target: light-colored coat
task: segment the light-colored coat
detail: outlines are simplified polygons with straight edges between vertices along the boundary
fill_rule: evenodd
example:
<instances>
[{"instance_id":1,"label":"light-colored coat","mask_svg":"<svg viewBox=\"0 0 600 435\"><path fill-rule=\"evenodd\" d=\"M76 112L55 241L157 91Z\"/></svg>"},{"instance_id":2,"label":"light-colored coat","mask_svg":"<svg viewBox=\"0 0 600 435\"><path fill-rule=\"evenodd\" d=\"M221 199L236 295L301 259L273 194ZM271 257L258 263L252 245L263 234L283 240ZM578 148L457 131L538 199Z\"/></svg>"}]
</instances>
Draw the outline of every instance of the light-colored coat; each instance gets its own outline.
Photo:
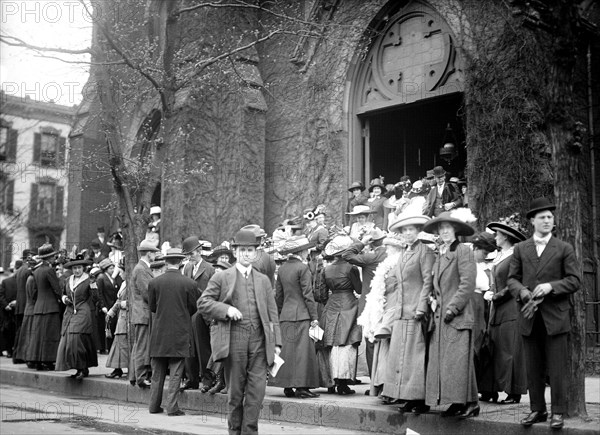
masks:
<instances>
[{"instance_id":1,"label":"light-colored coat","mask_svg":"<svg viewBox=\"0 0 600 435\"><path fill-rule=\"evenodd\" d=\"M231 322L227 316L227 311L232 306L232 298L237 276L237 268L233 267L227 270L214 275L210 280L207 287L198 301L198 309L205 318L213 319L210 334L211 334L212 356L214 361L222 360L228 357L231 337L230 328ZM264 332L267 365L270 366L274 363L275 346L282 346L282 340L274 294L269 278L265 275L252 269L251 276L253 280L257 306ZM240 335L235 333L234 337Z\"/></svg>"}]
</instances>

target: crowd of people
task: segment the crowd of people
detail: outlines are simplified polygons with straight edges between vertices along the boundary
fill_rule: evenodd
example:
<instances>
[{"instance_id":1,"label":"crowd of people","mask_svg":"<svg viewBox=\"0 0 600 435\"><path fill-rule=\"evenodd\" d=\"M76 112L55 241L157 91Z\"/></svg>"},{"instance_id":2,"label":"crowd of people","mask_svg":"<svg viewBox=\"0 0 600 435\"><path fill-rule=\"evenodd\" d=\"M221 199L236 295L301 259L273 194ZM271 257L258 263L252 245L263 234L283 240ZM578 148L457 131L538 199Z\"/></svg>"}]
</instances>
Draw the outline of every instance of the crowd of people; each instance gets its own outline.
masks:
<instances>
[{"instance_id":1,"label":"crowd of people","mask_svg":"<svg viewBox=\"0 0 600 435\"><path fill-rule=\"evenodd\" d=\"M360 344L364 343L371 385L366 394L378 397L383 405L400 404L400 412L427 413L431 406L448 405L441 417L471 418L480 414L479 400L515 404L529 391L532 411L521 423L525 426L548 420L544 392L546 376L551 386L552 429L562 428L566 405L566 343L569 326L569 295L580 286L573 248L552 235L555 206L543 198L534 200L526 217L533 227L533 237L528 238L515 216L488 223L486 231L475 233L464 180L450 178L440 165L413 183L406 175L397 184L385 186L381 178L372 180L367 191L361 182L352 183L343 225L326 225L328 213L324 204L305 210L302 217L285 220L270 236L256 223L241 228L232 239L214 248L210 242L189 235L176 249L160 242L160 207L154 207L146 238L138 245L139 262L128 275L123 268L123 239L118 231L107 240L101 227L89 250L69 257L47 245L23 252L23 259L16 262L14 275L1 281L2 347L15 364L24 363L34 370L76 370L71 376L81 382L98 363L98 353L108 353L106 378L119 378L125 375L133 386L150 389L149 413L161 413L164 381L169 376L165 407L169 416L183 415L176 400L183 390L199 389L206 394L228 394L228 427L231 433L256 433L266 385L282 388L284 396L306 399L317 397L319 388L338 395L355 394Z\"/></svg>"}]
</instances>

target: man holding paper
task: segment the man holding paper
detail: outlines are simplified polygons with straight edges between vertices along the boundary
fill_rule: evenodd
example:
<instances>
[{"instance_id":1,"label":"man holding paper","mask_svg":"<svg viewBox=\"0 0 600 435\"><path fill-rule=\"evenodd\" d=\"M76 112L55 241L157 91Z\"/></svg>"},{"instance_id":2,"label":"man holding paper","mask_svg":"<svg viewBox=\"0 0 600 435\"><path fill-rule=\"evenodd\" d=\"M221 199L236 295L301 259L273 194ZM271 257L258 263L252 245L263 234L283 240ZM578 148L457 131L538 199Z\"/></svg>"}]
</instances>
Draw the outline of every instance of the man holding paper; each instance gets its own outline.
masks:
<instances>
[{"instance_id":1,"label":"man holding paper","mask_svg":"<svg viewBox=\"0 0 600 435\"><path fill-rule=\"evenodd\" d=\"M266 388L267 368L273 365L276 355L280 354L282 341L275 300L269 278L252 268L252 261L256 256L259 243L253 232L248 230L239 230L232 244L237 261L235 266L220 273L213 275L198 302L198 308L205 318L212 319L211 332L211 343L214 362L223 360L228 391L228 428L230 434L258 434L258 420Z\"/></svg>"},{"instance_id":2,"label":"man holding paper","mask_svg":"<svg viewBox=\"0 0 600 435\"><path fill-rule=\"evenodd\" d=\"M287 363L283 365L277 376L269 380L269 385L284 388L284 393L287 397L312 398L320 396L308 389L319 387L318 365L315 345L310 333L315 337L318 326L317 306L313 296L312 277L308 266L303 262L307 257L309 248L315 246L315 242L310 242L306 235L290 237L280 249L281 255L288 255L287 261L280 267L277 278L275 295L284 342L281 356Z\"/></svg>"}]
</instances>

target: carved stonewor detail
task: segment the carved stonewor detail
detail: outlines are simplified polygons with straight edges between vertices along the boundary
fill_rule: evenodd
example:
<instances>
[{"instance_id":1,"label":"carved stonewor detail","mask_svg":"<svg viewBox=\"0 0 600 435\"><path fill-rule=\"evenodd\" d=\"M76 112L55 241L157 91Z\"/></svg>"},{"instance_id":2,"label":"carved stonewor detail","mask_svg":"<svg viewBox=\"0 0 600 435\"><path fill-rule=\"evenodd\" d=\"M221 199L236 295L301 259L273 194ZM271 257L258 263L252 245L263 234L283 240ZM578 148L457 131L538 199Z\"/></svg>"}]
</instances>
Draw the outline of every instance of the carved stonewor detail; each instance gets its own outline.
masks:
<instances>
[{"instance_id":1,"label":"carved stonewor detail","mask_svg":"<svg viewBox=\"0 0 600 435\"><path fill-rule=\"evenodd\" d=\"M300 37L293 53L290 58L291 62L301 67L299 72L305 72L308 68L313 57L322 39L327 23L332 19L340 0L314 0L311 7L306 20L314 24L315 30L321 35L317 38L305 35Z\"/></svg>"}]
</instances>

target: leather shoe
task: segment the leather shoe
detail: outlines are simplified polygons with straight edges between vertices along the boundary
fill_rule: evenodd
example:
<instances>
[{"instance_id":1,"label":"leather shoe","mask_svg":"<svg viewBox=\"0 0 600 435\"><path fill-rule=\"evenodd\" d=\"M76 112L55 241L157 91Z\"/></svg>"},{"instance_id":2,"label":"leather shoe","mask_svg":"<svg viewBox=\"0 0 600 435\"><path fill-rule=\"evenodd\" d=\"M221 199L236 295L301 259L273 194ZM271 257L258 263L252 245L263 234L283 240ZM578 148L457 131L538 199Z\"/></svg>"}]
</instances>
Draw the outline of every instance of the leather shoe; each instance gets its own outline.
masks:
<instances>
[{"instance_id":1,"label":"leather shoe","mask_svg":"<svg viewBox=\"0 0 600 435\"><path fill-rule=\"evenodd\" d=\"M105 374L105 377L110 379L115 378L120 378L123 374L122 370L119 368L114 370L109 374Z\"/></svg>"},{"instance_id":2,"label":"leather shoe","mask_svg":"<svg viewBox=\"0 0 600 435\"><path fill-rule=\"evenodd\" d=\"M513 394L509 394L505 399L500 401L499 403L502 404L519 404L521 399L521 395L517 394L511 395Z\"/></svg>"},{"instance_id":3,"label":"leather shoe","mask_svg":"<svg viewBox=\"0 0 600 435\"><path fill-rule=\"evenodd\" d=\"M476 417L478 416L480 412L480 408L478 404L476 403L470 403L463 412L459 416L458 414L458 418L464 419L472 417Z\"/></svg>"},{"instance_id":4,"label":"leather shoe","mask_svg":"<svg viewBox=\"0 0 600 435\"><path fill-rule=\"evenodd\" d=\"M165 410L161 407L160 407L156 410L150 410L149 413L152 414L163 413L164 411Z\"/></svg>"},{"instance_id":5,"label":"leather shoe","mask_svg":"<svg viewBox=\"0 0 600 435\"><path fill-rule=\"evenodd\" d=\"M168 416L182 416L186 414L181 410L179 410L172 412L168 413Z\"/></svg>"},{"instance_id":6,"label":"leather shoe","mask_svg":"<svg viewBox=\"0 0 600 435\"><path fill-rule=\"evenodd\" d=\"M146 389L151 387L151 383L147 380L144 380L136 385L139 385L137 386L143 389Z\"/></svg>"},{"instance_id":7,"label":"leather shoe","mask_svg":"<svg viewBox=\"0 0 600 435\"><path fill-rule=\"evenodd\" d=\"M543 422L547 421L548 414L544 410L544 412L539 411L535 411L530 413L527 417L521 420L521 424L526 427L528 427L536 423Z\"/></svg>"},{"instance_id":8,"label":"leather shoe","mask_svg":"<svg viewBox=\"0 0 600 435\"><path fill-rule=\"evenodd\" d=\"M295 393L293 389L294 388L284 388L284 395L287 397L292 398L290 397L295 397Z\"/></svg>"},{"instance_id":9,"label":"leather shoe","mask_svg":"<svg viewBox=\"0 0 600 435\"><path fill-rule=\"evenodd\" d=\"M558 430L562 429L564 425L564 421L563 414L555 414L553 413L552 415L550 427L554 430Z\"/></svg>"},{"instance_id":10,"label":"leather shoe","mask_svg":"<svg viewBox=\"0 0 600 435\"><path fill-rule=\"evenodd\" d=\"M305 388L297 388L295 392L295 397L302 398L312 398L319 397L320 395L316 393L314 393Z\"/></svg>"},{"instance_id":11,"label":"leather shoe","mask_svg":"<svg viewBox=\"0 0 600 435\"><path fill-rule=\"evenodd\" d=\"M193 384L189 382L185 382L180 388L180 390L197 389L199 388L199 385L193 385Z\"/></svg>"},{"instance_id":12,"label":"leather shoe","mask_svg":"<svg viewBox=\"0 0 600 435\"><path fill-rule=\"evenodd\" d=\"M464 409L465 409L465 405L462 404L452 403L449 408L441 413L441 417L448 417L457 416L463 413Z\"/></svg>"},{"instance_id":13,"label":"leather shoe","mask_svg":"<svg viewBox=\"0 0 600 435\"><path fill-rule=\"evenodd\" d=\"M82 381L84 377L84 375L83 371L78 371L75 376L75 380L80 381Z\"/></svg>"}]
</instances>

